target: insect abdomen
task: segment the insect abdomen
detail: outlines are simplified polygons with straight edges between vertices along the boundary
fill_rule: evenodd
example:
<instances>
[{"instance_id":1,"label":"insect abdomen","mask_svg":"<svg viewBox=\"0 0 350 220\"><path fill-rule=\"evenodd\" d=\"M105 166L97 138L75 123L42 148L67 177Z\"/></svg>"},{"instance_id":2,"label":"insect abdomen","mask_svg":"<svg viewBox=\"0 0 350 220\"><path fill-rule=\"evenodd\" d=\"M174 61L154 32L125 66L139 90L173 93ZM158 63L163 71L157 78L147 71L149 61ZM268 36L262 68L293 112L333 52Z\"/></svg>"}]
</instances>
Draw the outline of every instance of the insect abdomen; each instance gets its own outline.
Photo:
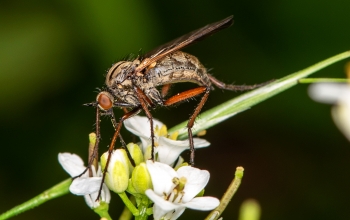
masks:
<instances>
[{"instance_id":1,"label":"insect abdomen","mask_svg":"<svg viewBox=\"0 0 350 220\"><path fill-rule=\"evenodd\" d=\"M210 80L208 77L205 67L201 64L197 58L189 54L179 51L170 54L158 61L156 65L152 68L148 70L146 76L149 82L152 82L153 86L157 86L167 84L182 82L192 82L197 84L201 86L210 86L211 84Z\"/></svg>"}]
</instances>

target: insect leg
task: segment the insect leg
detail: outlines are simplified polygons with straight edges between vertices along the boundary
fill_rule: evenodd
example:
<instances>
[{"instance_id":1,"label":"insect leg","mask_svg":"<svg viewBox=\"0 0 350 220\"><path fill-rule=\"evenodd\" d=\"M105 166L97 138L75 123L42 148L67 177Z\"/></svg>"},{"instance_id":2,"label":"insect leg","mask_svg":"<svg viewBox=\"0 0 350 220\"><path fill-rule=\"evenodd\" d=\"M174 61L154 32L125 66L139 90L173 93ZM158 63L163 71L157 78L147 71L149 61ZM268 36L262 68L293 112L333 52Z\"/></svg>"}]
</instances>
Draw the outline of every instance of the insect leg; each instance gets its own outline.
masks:
<instances>
[{"instance_id":1,"label":"insect leg","mask_svg":"<svg viewBox=\"0 0 350 220\"><path fill-rule=\"evenodd\" d=\"M234 91L242 91L251 90L256 88L261 87L270 83L275 80L271 80L260 84L250 85L236 85L226 84L220 81L211 75L208 74L208 76L211 82L216 86L221 89L229 90Z\"/></svg>"},{"instance_id":2,"label":"insect leg","mask_svg":"<svg viewBox=\"0 0 350 220\"><path fill-rule=\"evenodd\" d=\"M145 113L148 118L150 122L151 136L152 149L151 154L151 159L154 160L154 150L155 146L154 137L155 139L154 133L153 118L149 110L148 109L148 105L152 106L154 105L152 101L148 98L140 88L135 86L134 88L136 92L138 98L142 108L145 112Z\"/></svg>"},{"instance_id":3,"label":"insect leg","mask_svg":"<svg viewBox=\"0 0 350 220\"><path fill-rule=\"evenodd\" d=\"M171 84L166 84L162 87L161 92L161 96L164 98L168 93L171 86Z\"/></svg>"},{"instance_id":4,"label":"insect leg","mask_svg":"<svg viewBox=\"0 0 350 220\"><path fill-rule=\"evenodd\" d=\"M194 162L195 152L193 140L192 128L195 120L205 103L206 102L210 92L210 87L206 87L202 86L197 88L186 91L178 94L171 97L163 103L167 106L180 102L193 97L200 94L204 93L204 94L201 99L201 100L190 117L187 125L188 131L189 140L190 148L190 162L191 166L194 166Z\"/></svg>"},{"instance_id":5,"label":"insect leg","mask_svg":"<svg viewBox=\"0 0 350 220\"><path fill-rule=\"evenodd\" d=\"M98 107L96 106L96 131L95 129L96 135L96 140L95 145L91 154L90 156L89 154L89 159L88 164L86 168L82 173L77 176L76 176L71 179L75 179L80 177L84 174L89 170L90 170L89 172L91 173L91 165L94 165L96 170L98 168L97 165L98 167L97 163L94 163L95 159L98 158L98 150L100 138L100 111ZM98 104L94 104L96 105Z\"/></svg>"},{"instance_id":6,"label":"insect leg","mask_svg":"<svg viewBox=\"0 0 350 220\"><path fill-rule=\"evenodd\" d=\"M133 166L135 167L136 166L134 161L127 147L125 142L122 137L120 133L119 134L120 141L122 145L122 146L126 151L128 157L132 165ZM114 113L112 107L109 111L110 117L111 117L111 121L115 130L116 130L116 129L118 125L118 123L116 121Z\"/></svg>"},{"instance_id":7,"label":"insect leg","mask_svg":"<svg viewBox=\"0 0 350 220\"><path fill-rule=\"evenodd\" d=\"M99 191L96 201L98 201L101 195L101 193L107 170L114 148L117 137L119 136L120 130L122 126L123 121L139 113L142 109L141 107L137 107L122 116L117 124L116 129L115 127L115 132L110 143L108 151L108 155L105 168L103 172L102 180Z\"/></svg>"}]
</instances>

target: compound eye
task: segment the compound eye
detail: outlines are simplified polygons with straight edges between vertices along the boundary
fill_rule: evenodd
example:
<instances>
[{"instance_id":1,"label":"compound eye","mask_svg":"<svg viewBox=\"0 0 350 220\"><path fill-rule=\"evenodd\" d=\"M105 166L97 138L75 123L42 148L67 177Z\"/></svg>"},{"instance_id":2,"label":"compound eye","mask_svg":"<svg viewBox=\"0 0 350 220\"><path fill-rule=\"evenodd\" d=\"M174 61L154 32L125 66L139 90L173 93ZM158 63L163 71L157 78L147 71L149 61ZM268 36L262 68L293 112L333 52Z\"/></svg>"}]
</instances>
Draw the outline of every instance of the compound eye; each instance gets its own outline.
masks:
<instances>
[{"instance_id":1,"label":"compound eye","mask_svg":"<svg viewBox=\"0 0 350 220\"><path fill-rule=\"evenodd\" d=\"M113 107L113 103L111 99L108 95L104 93L100 93L97 98L98 103L99 107L103 110L108 110Z\"/></svg>"}]
</instances>

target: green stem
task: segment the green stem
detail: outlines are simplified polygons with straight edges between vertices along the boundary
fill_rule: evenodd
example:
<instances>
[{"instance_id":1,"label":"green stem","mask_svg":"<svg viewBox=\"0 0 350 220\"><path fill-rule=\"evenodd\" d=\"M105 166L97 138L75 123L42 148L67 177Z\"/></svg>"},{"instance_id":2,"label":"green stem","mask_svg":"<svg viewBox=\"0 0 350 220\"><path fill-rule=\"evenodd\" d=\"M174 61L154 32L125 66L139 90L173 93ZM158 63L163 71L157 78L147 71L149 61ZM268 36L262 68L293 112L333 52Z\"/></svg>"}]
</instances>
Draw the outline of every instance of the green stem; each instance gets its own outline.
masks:
<instances>
[{"instance_id":1,"label":"green stem","mask_svg":"<svg viewBox=\"0 0 350 220\"><path fill-rule=\"evenodd\" d=\"M344 78L304 78L306 79L301 79L300 78L299 83L303 83L307 84L312 83L326 83L324 82L329 83L350 83L350 79Z\"/></svg>"},{"instance_id":2,"label":"green stem","mask_svg":"<svg viewBox=\"0 0 350 220\"><path fill-rule=\"evenodd\" d=\"M119 218L119 220L130 220L132 218L132 214L129 209L125 206Z\"/></svg>"},{"instance_id":3,"label":"green stem","mask_svg":"<svg viewBox=\"0 0 350 220\"><path fill-rule=\"evenodd\" d=\"M122 200L125 205L130 211L134 216L138 216L140 215L140 211L136 208L132 202L128 197L125 192L123 192L118 194Z\"/></svg>"},{"instance_id":4,"label":"green stem","mask_svg":"<svg viewBox=\"0 0 350 220\"><path fill-rule=\"evenodd\" d=\"M69 187L72 181L72 179L67 179L60 183L47 190L33 198L23 203L0 215L0 220L2 220L10 218L28 210L32 209L52 199L56 198L65 194L69 193Z\"/></svg>"},{"instance_id":5,"label":"green stem","mask_svg":"<svg viewBox=\"0 0 350 220\"><path fill-rule=\"evenodd\" d=\"M101 219L108 220L112 220L112 218L110 216L108 212L109 206L109 204L104 202L100 202L100 205L98 207L93 209L94 212L98 214L101 218Z\"/></svg>"},{"instance_id":6,"label":"green stem","mask_svg":"<svg viewBox=\"0 0 350 220\"><path fill-rule=\"evenodd\" d=\"M143 195L141 196L141 200L138 204L138 208L140 211L140 215L135 217L135 220L147 220L149 215L153 213L150 213L149 207L151 203L151 202L148 198L147 196Z\"/></svg>"},{"instance_id":7,"label":"green stem","mask_svg":"<svg viewBox=\"0 0 350 220\"><path fill-rule=\"evenodd\" d=\"M231 200L234 194L235 194L239 187L240 186L243 175L243 171L244 171L243 167L237 167L236 169L235 176L234 180L233 180L225 193L220 201L220 205L214 210L209 214L205 220L214 220L218 219L227 206L228 204Z\"/></svg>"}]
</instances>

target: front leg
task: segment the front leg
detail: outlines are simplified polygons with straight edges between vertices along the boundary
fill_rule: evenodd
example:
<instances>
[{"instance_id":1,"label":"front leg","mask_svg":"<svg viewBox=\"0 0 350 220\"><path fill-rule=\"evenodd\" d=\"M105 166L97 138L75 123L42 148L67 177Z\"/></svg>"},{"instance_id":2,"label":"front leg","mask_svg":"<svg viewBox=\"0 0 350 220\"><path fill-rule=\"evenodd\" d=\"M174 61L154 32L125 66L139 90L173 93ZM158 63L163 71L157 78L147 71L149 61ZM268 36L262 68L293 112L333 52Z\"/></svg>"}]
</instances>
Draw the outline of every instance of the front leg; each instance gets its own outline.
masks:
<instances>
[{"instance_id":1,"label":"front leg","mask_svg":"<svg viewBox=\"0 0 350 220\"><path fill-rule=\"evenodd\" d=\"M98 195L96 201L98 201L101 195L103 185L108 167L114 148L118 136L119 136L122 125L125 120L137 114L141 111L141 107L136 107L127 113L122 116L119 121L120 122L116 124L115 132L113 136L110 144L108 150L108 155L106 163L105 168L103 171L102 179Z\"/></svg>"},{"instance_id":2,"label":"front leg","mask_svg":"<svg viewBox=\"0 0 350 220\"><path fill-rule=\"evenodd\" d=\"M122 145L122 148L125 149L125 150L130 161L132 165L133 166L135 167L136 165L134 159L132 158L130 153L125 142L120 133L119 134L119 138ZM117 123L112 107L108 112L109 115L111 119L112 124L115 130L117 129L118 123ZM125 114L129 113L127 112L129 111L125 111Z\"/></svg>"},{"instance_id":3,"label":"front leg","mask_svg":"<svg viewBox=\"0 0 350 220\"><path fill-rule=\"evenodd\" d=\"M149 99L139 87L135 86L134 88L141 106L150 122L151 136L152 151L151 152L151 158L154 162L154 153L155 143L154 139L155 139L154 131L153 118L148 108L148 106L154 107L152 106L154 106L153 102Z\"/></svg>"},{"instance_id":4,"label":"front leg","mask_svg":"<svg viewBox=\"0 0 350 220\"><path fill-rule=\"evenodd\" d=\"M95 145L92 150L91 152L89 148L89 157L88 164L84 171L80 174L72 178L73 180L77 178L79 178L83 175L89 170L89 176L92 176L91 166L94 165L94 166L97 171L98 165L98 151L100 139L101 138L100 131L100 110L97 106L97 103L93 102L95 103L89 103L84 105L87 106L92 106L96 108L96 127L95 131L96 135L96 140Z\"/></svg>"}]
</instances>

